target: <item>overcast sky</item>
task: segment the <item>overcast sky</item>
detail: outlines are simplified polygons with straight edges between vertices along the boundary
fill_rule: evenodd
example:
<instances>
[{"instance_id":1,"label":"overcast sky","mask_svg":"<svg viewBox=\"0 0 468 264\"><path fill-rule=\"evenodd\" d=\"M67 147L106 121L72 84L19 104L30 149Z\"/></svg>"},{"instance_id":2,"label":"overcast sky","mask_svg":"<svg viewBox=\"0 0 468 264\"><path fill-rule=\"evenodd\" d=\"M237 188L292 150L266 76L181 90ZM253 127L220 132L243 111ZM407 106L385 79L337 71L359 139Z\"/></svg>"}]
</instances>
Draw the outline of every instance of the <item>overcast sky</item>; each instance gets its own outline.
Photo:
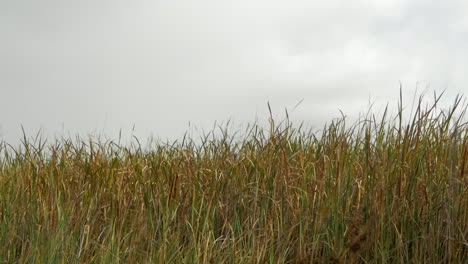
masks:
<instances>
[{"instance_id":1,"label":"overcast sky","mask_svg":"<svg viewBox=\"0 0 468 264\"><path fill-rule=\"evenodd\" d=\"M395 102L399 94L399 81L403 84L405 95L411 96L418 85L419 90L438 91L445 90L449 101L455 94L468 92L468 1L445 0L441 1L420 0L294 1L250 0L223 1L89 0L0 0L0 138L12 142L21 137L21 124L30 135L41 129L48 135L64 133L84 135L95 132L115 137L120 129L127 133L135 125L135 134L140 137L179 138L188 128L190 123L200 128L209 128L217 121L231 120L240 124L268 117L267 102L271 104L276 116L283 117L285 107L291 110L303 98L301 105L290 113L293 119L321 127L324 122L340 115L339 110L352 115L367 108L369 101L382 105Z\"/></svg>"}]
</instances>

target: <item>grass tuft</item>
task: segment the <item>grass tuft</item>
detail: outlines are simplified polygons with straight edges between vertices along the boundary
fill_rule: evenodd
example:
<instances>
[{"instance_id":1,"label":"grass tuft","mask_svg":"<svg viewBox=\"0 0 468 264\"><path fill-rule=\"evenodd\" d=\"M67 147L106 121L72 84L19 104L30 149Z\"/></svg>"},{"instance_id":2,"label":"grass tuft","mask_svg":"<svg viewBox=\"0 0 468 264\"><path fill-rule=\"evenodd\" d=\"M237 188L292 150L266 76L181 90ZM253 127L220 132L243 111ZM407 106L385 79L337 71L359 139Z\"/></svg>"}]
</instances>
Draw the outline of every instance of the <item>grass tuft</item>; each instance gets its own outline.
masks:
<instances>
[{"instance_id":1,"label":"grass tuft","mask_svg":"<svg viewBox=\"0 0 468 264\"><path fill-rule=\"evenodd\" d=\"M294 126L287 120L277 124L271 119L268 129L252 124L240 139L226 129L219 136L209 132L199 143L187 137L172 144L159 144L148 150L142 150L140 144L125 146L109 141L63 139L52 143L24 137L21 147L13 148L4 141L0 145L0 263L311 263L465 263L468 259L468 126L465 120L466 105L458 96L449 110L438 109L439 96L435 96L433 105L425 105L421 97L412 114L408 117L400 102L398 113L392 118L386 109L380 117L369 112L349 127L344 117L334 120L323 129L319 135Z\"/></svg>"}]
</instances>

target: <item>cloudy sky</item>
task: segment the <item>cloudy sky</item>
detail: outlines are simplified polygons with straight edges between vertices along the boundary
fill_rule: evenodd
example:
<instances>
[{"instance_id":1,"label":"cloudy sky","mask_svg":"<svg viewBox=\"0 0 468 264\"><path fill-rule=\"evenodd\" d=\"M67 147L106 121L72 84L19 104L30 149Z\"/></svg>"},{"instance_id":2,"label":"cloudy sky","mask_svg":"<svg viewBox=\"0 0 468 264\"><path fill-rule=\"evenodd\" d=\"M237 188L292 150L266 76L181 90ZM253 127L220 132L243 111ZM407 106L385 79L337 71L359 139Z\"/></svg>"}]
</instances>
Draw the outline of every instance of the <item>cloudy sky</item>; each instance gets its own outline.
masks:
<instances>
[{"instance_id":1,"label":"cloudy sky","mask_svg":"<svg viewBox=\"0 0 468 264\"><path fill-rule=\"evenodd\" d=\"M216 122L231 120L240 124L268 118L267 101L271 104L276 115L281 118L287 107L293 119L321 127L324 122L340 115L339 110L351 115L367 109L370 101L380 106L398 99L400 81L403 86L406 99L411 96L417 86L420 91L446 90L446 99L451 100L455 94L468 92L468 1L447 0L441 1L419 0L296 1L252 0L225 1L221 0L164 0L82 0L78 1L54 0L0 0L0 138L12 142L21 137L21 124L30 135L41 129L45 135L102 133L114 138L120 129L125 132L131 131L140 137L179 138L189 127L189 123L200 128L209 128ZM301 104L292 112L293 107L302 100Z\"/></svg>"}]
</instances>

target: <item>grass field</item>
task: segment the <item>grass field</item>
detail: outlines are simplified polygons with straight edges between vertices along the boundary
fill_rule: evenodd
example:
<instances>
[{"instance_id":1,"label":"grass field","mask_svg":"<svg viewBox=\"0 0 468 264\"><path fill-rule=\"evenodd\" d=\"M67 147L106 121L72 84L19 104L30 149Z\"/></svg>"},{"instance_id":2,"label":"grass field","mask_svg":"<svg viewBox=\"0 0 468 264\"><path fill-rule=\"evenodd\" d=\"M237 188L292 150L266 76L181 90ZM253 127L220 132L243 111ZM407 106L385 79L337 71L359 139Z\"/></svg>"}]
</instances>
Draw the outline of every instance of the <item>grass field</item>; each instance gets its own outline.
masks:
<instances>
[{"instance_id":1,"label":"grass field","mask_svg":"<svg viewBox=\"0 0 468 264\"><path fill-rule=\"evenodd\" d=\"M143 150L137 142L125 147L111 141L64 139L48 143L24 137L22 147L12 147L5 142L0 143L0 263L468 263L468 128L463 100L458 96L450 109L442 110L436 104L440 97L434 97L434 104L427 105L421 100L412 113L400 104L394 117L386 113L375 116L370 112L349 126L344 118L332 120L318 135L294 125L287 120L277 123L270 119L270 127L263 128L253 123L244 133L235 133L225 130L215 135L209 133L199 142L187 137L171 144L158 144L149 150Z\"/></svg>"}]
</instances>

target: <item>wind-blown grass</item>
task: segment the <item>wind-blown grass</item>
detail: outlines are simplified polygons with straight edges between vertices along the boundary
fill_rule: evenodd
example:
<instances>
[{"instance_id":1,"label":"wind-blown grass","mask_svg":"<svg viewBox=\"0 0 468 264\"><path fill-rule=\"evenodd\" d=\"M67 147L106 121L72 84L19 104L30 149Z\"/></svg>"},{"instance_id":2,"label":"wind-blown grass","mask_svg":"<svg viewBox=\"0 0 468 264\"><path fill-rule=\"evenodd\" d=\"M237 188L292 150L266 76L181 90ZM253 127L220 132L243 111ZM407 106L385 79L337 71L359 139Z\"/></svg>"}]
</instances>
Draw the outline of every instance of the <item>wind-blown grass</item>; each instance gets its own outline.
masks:
<instances>
[{"instance_id":1,"label":"wind-blown grass","mask_svg":"<svg viewBox=\"0 0 468 264\"><path fill-rule=\"evenodd\" d=\"M0 148L0 262L11 263L329 263L465 263L468 259L468 128L465 115L466 106L458 96L452 107L444 112L433 105L424 108L421 100L413 114L406 120L401 104L396 117L367 115L348 128L344 118L335 120L325 127L319 136L292 125L287 120L278 125L271 119L269 130L252 124L241 139L237 139L226 129L220 137L209 133L199 144L188 138L170 145L160 144L147 151L136 145L124 147L111 141L75 140L65 139L50 143L25 139L22 147L14 148L3 142Z\"/></svg>"}]
</instances>

